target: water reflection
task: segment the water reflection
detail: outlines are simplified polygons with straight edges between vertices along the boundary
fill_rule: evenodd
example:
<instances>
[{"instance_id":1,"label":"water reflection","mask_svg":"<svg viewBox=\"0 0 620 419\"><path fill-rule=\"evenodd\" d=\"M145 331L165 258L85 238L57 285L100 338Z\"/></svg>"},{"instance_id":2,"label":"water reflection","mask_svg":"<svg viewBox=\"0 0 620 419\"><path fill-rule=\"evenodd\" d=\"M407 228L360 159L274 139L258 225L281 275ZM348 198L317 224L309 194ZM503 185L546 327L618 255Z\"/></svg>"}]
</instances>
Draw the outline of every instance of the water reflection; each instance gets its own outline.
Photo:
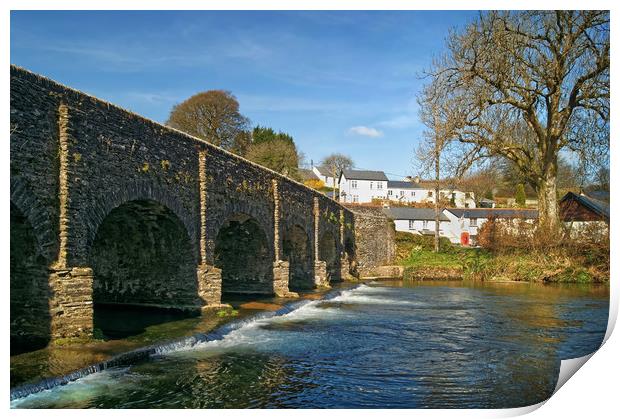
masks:
<instances>
[{"instance_id":1,"label":"water reflection","mask_svg":"<svg viewBox=\"0 0 620 419\"><path fill-rule=\"evenodd\" d=\"M281 317L252 321L216 342L208 342L190 350L171 353L123 371L111 371L15 402L14 407L175 407L198 408L280 407L356 407L365 408L515 407L537 403L549 397L555 387L560 359L582 356L598 348L604 336L608 312L608 289L521 284L415 283L392 282L360 287L328 301L315 301Z\"/></svg>"}]
</instances>

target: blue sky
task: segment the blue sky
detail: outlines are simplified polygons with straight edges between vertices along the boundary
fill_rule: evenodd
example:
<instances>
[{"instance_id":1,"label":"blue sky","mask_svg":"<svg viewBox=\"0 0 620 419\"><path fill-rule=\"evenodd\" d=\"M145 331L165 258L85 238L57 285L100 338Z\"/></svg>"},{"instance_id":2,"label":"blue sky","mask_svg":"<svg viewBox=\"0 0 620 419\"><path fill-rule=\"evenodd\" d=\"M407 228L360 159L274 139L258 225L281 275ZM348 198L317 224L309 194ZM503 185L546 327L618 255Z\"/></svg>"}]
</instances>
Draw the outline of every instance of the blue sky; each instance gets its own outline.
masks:
<instances>
[{"instance_id":1,"label":"blue sky","mask_svg":"<svg viewBox=\"0 0 620 419\"><path fill-rule=\"evenodd\" d=\"M239 100L242 113L258 124L292 134L300 151L316 162L333 151L351 155L358 168L387 171L391 178L413 174L413 152L423 129L418 121L415 97L424 82L417 77L444 48L444 42L450 28L464 26L477 12L419 11L392 12L356 11L327 12L217 11L161 12L137 11L42 12L12 11L11 16L11 62L131 110L159 122L165 122L173 105L200 91L222 89L231 91Z\"/></svg>"}]
</instances>

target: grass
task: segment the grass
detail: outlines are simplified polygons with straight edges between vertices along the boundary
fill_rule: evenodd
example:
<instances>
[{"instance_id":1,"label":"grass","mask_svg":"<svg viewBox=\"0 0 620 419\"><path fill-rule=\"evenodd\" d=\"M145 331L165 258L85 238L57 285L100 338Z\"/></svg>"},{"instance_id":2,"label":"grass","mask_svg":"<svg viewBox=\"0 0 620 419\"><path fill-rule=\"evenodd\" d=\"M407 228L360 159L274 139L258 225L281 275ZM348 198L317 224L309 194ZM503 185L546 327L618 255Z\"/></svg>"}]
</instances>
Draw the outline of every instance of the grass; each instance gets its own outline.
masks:
<instances>
[{"instance_id":1,"label":"grass","mask_svg":"<svg viewBox=\"0 0 620 419\"><path fill-rule=\"evenodd\" d=\"M434 253L433 236L417 236L403 232L397 232L396 237L397 257L396 263L405 267L404 277L412 279L453 279L457 277L464 279L570 283L609 282L609 271L599 264L591 263L587 257L577 257L568 250L560 248L553 251L536 251L520 249L494 253L486 249L461 247L453 245L445 237L440 241L440 253Z\"/></svg>"},{"instance_id":2,"label":"grass","mask_svg":"<svg viewBox=\"0 0 620 419\"><path fill-rule=\"evenodd\" d=\"M447 238L440 238L440 253L434 253L434 241L432 236L420 236L402 232L396 232L397 258L397 263L404 266L442 267L449 268L465 268L471 264L475 265L488 258L489 254L482 249L469 248L452 245Z\"/></svg>"},{"instance_id":3,"label":"grass","mask_svg":"<svg viewBox=\"0 0 620 419\"><path fill-rule=\"evenodd\" d=\"M226 317L233 317L238 315L239 314L237 310L231 309L224 309L216 312L216 316L221 318Z\"/></svg>"}]
</instances>

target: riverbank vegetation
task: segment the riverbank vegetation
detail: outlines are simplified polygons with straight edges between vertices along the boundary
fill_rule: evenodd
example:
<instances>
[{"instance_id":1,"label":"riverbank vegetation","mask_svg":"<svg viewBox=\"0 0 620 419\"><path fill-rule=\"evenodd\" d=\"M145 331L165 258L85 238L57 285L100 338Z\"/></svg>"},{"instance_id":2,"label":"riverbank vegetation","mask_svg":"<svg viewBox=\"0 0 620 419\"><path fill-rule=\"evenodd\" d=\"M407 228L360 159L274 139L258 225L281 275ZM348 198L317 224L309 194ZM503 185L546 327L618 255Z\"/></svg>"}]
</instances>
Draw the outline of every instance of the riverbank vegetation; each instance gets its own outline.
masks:
<instances>
[{"instance_id":1,"label":"riverbank vegetation","mask_svg":"<svg viewBox=\"0 0 620 419\"><path fill-rule=\"evenodd\" d=\"M433 236L418 236L403 232L396 232L397 263L404 266L403 279L419 280L428 279L464 279L490 281L519 281L561 283L605 283L609 281L609 235L598 232L583 232L578 240L567 237L551 237L547 235L530 235L528 240L521 236L525 234L511 235L489 221L488 227L481 229L480 240L481 247L463 247L451 244L447 238L441 238L439 253L433 252Z\"/></svg>"}]
</instances>

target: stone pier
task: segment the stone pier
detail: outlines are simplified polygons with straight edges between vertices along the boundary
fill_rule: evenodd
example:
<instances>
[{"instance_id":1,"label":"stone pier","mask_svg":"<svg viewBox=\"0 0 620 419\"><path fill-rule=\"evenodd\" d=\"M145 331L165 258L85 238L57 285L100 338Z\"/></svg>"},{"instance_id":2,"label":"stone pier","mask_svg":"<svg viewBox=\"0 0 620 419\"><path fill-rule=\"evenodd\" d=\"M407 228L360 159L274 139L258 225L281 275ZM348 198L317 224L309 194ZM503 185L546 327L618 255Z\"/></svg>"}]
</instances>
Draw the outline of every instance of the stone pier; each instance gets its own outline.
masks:
<instances>
[{"instance_id":1,"label":"stone pier","mask_svg":"<svg viewBox=\"0 0 620 419\"><path fill-rule=\"evenodd\" d=\"M327 262L318 260L314 264L314 283L317 288L329 288L330 284L327 269Z\"/></svg>"},{"instance_id":2,"label":"stone pier","mask_svg":"<svg viewBox=\"0 0 620 419\"><path fill-rule=\"evenodd\" d=\"M49 304L51 319L50 329L52 339L80 336L91 336L93 328L93 298L92 294L93 278L93 272L91 268L85 267L63 267L50 270L49 283L51 291L51 296Z\"/></svg>"},{"instance_id":3,"label":"stone pier","mask_svg":"<svg viewBox=\"0 0 620 419\"><path fill-rule=\"evenodd\" d=\"M274 275L273 284L274 294L279 297L298 297L297 293L289 291L289 262L280 260L273 263L273 277Z\"/></svg>"},{"instance_id":4,"label":"stone pier","mask_svg":"<svg viewBox=\"0 0 620 419\"><path fill-rule=\"evenodd\" d=\"M221 269L215 267L207 264L202 264L197 267L198 290L198 294L203 302L203 309L206 308L217 307L222 306L221 301L221 290L222 280Z\"/></svg>"}]
</instances>

